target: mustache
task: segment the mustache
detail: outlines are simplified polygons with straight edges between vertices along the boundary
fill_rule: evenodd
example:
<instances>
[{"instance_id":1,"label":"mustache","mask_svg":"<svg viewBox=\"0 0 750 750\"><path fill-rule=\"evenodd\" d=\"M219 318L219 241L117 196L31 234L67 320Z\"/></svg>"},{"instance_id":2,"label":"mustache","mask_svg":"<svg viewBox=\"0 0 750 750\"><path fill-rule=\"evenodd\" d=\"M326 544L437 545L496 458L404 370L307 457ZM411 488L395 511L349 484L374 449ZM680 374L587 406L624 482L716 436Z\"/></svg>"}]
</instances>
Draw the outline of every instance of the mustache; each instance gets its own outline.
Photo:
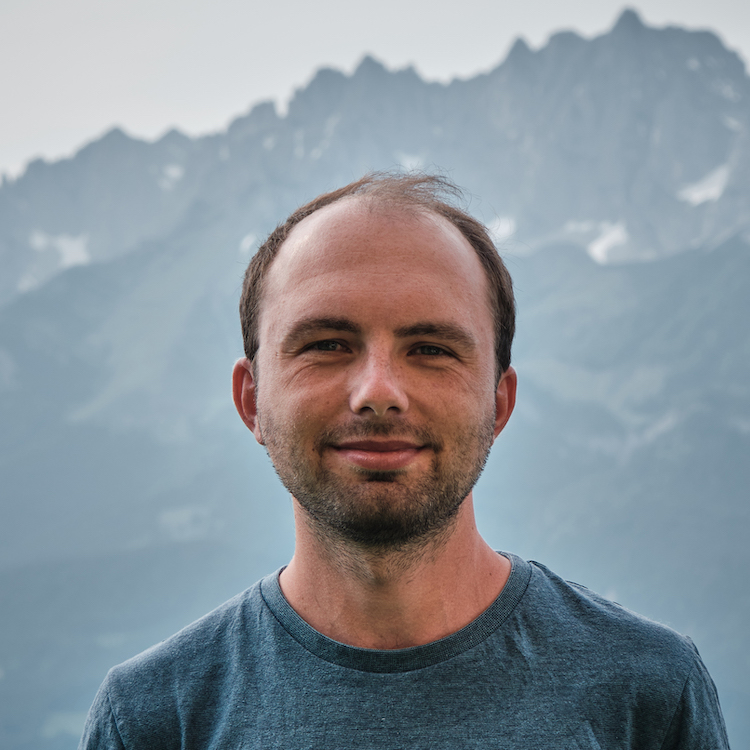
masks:
<instances>
[{"instance_id":1,"label":"mustache","mask_svg":"<svg viewBox=\"0 0 750 750\"><path fill-rule=\"evenodd\" d=\"M439 451L443 449L443 441L428 428L389 421L378 421L368 422L364 421L326 428L319 436L316 442L319 450L329 446L333 446L346 442L356 440L365 440L369 438L388 438L416 443L424 447Z\"/></svg>"}]
</instances>

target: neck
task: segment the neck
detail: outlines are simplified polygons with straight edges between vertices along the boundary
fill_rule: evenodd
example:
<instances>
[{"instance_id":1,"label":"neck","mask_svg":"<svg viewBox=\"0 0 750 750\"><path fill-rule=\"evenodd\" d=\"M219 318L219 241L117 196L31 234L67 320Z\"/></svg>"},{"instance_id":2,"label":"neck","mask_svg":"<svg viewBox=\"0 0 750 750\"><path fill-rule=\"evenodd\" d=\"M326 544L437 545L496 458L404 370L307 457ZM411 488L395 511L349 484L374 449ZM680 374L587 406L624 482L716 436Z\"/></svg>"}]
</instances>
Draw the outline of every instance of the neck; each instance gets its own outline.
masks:
<instances>
[{"instance_id":1,"label":"neck","mask_svg":"<svg viewBox=\"0 0 750 750\"><path fill-rule=\"evenodd\" d=\"M435 537L417 547L385 552L361 548L337 540L324 542L308 522L304 511L295 504L297 538L294 557L280 577L281 588L289 603L305 621L318 631L337 641L364 648L393 649L422 645L456 632L480 615L497 597L510 573L510 562L492 550L479 535L474 519L472 495L464 502L450 526Z\"/></svg>"}]
</instances>

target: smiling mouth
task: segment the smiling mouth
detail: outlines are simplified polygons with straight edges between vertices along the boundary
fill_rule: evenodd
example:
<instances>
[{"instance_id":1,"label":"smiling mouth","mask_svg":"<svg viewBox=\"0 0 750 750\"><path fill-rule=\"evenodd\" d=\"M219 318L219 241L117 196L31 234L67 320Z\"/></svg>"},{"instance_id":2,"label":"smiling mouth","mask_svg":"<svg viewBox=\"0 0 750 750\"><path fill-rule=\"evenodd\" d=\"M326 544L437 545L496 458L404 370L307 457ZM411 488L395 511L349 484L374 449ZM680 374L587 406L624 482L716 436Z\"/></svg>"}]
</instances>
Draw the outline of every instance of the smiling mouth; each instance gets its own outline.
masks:
<instances>
[{"instance_id":1,"label":"smiling mouth","mask_svg":"<svg viewBox=\"0 0 750 750\"><path fill-rule=\"evenodd\" d=\"M405 468L425 450L427 446L399 440L359 440L345 442L331 447L346 461L358 467L372 471L393 471Z\"/></svg>"}]
</instances>

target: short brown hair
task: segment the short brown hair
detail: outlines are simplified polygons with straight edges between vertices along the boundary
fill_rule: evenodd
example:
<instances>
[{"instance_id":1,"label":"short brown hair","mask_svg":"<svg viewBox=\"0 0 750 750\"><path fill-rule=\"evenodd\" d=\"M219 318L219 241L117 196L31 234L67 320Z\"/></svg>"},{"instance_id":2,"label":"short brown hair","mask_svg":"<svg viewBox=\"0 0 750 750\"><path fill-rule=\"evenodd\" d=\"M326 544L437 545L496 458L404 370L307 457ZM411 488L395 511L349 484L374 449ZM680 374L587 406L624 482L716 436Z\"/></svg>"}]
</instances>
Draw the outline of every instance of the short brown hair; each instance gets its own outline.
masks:
<instances>
[{"instance_id":1,"label":"short brown hair","mask_svg":"<svg viewBox=\"0 0 750 750\"><path fill-rule=\"evenodd\" d=\"M337 190L323 194L296 210L271 233L255 254L246 270L240 304L240 314L245 354L250 361L254 361L259 345L258 324L263 291L263 279L281 247L293 228L305 218L324 207L350 197L362 197L399 208L423 210L444 217L459 230L476 252L487 276L489 284L495 331L495 348L498 377L510 367L512 342L515 329L515 304L511 278L486 228L482 224L456 205L462 196L460 189L444 177L418 173L371 173L359 180Z\"/></svg>"}]
</instances>

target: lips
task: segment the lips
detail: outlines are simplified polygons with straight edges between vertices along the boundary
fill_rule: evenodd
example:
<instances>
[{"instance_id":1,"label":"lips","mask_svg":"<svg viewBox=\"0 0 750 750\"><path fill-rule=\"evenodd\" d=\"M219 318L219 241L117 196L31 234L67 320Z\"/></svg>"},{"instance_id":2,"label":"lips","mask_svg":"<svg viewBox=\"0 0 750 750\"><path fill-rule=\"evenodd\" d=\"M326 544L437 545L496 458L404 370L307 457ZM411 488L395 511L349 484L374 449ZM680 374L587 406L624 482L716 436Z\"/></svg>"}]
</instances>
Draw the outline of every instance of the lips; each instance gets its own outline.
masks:
<instances>
[{"instance_id":1,"label":"lips","mask_svg":"<svg viewBox=\"0 0 750 750\"><path fill-rule=\"evenodd\" d=\"M402 440L358 440L356 441L348 441L334 446L335 451L344 460L361 468L373 471L393 471L405 468L420 454L425 450L425 446Z\"/></svg>"}]
</instances>

